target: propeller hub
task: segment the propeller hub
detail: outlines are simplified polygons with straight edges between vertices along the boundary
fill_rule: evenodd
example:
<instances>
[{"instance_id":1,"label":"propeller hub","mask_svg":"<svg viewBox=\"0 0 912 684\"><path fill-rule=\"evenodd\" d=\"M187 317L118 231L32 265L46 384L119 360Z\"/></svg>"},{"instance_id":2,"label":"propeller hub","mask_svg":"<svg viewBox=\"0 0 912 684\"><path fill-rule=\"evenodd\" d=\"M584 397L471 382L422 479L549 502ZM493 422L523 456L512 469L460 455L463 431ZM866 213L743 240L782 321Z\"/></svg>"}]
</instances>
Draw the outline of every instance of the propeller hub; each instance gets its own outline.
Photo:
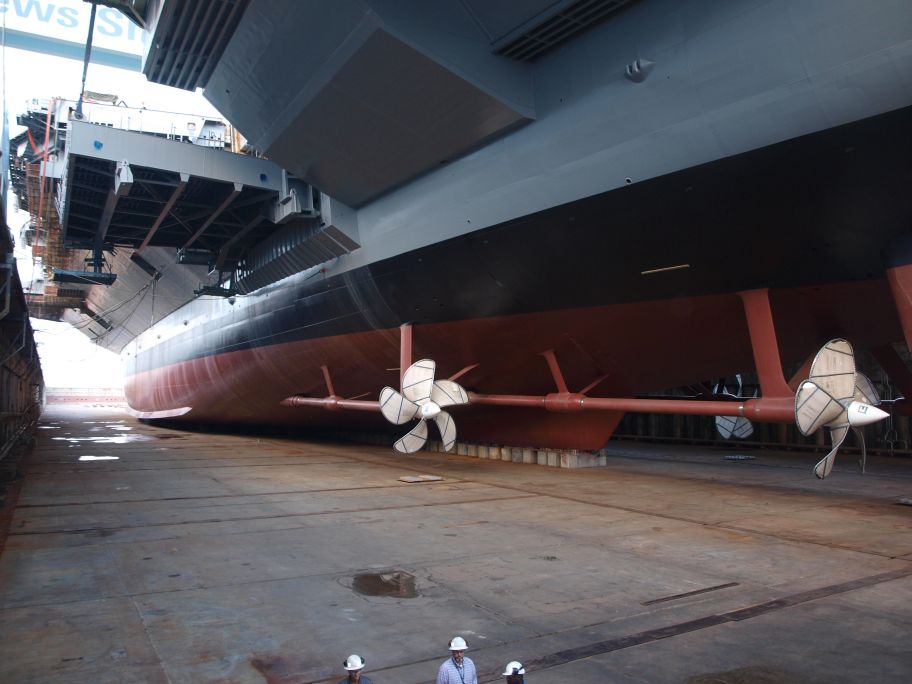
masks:
<instances>
[{"instance_id":1,"label":"propeller hub","mask_svg":"<svg viewBox=\"0 0 912 684\"><path fill-rule=\"evenodd\" d=\"M858 427L874 423L889 417L888 413L874 406L861 402L853 401L847 406L848 422L854 427Z\"/></svg>"},{"instance_id":2,"label":"propeller hub","mask_svg":"<svg viewBox=\"0 0 912 684\"><path fill-rule=\"evenodd\" d=\"M432 401L429 401L420 406L420 414L423 419L432 419L440 413L441 409L439 405Z\"/></svg>"}]
</instances>

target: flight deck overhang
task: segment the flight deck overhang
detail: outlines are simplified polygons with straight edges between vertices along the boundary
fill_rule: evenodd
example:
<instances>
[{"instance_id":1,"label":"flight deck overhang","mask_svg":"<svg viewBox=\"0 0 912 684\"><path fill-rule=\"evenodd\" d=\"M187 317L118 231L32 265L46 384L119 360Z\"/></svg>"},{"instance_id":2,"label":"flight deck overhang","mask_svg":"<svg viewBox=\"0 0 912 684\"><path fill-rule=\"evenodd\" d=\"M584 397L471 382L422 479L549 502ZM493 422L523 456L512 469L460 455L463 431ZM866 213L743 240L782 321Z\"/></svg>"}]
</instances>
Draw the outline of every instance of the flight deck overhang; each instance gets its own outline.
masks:
<instances>
[{"instance_id":1,"label":"flight deck overhang","mask_svg":"<svg viewBox=\"0 0 912 684\"><path fill-rule=\"evenodd\" d=\"M291 172L350 206L360 206L422 173L434 169L534 119L535 113L530 66L492 54L489 42L460 3L337 0L330 11L321 3L251 0L206 84L205 95L261 152Z\"/></svg>"},{"instance_id":2,"label":"flight deck overhang","mask_svg":"<svg viewBox=\"0 0 912 684\"><path fill-rule=\"evenodd\" d=\"M143 24L146 29L142 69L149 80L157 83L192 91L199 87L204 87L246 8L250 0L211 0L191 2L180 0L143 0L142 12ZM119 0L126 4L137 0Z\"/></svg>"},{"instance_id":3,"label":"flight deck overhang","mask_svg":"<svg viewBox=\"0 0 912 684\"><path fill-rule=\"evenodd\" d=\"M293 2L286 0L212 0L203 4L172 0L149 0L145 17L147 29L143 70L151 81L188 89L203 87L206 98L247 138L251 145L290 172L351 207L360 208L388 192L493 142L536 118L533 61L632 4L632 0L516 0L494 3L477 0L335 0L331 3Z\"/></svg>"}]
</instances>

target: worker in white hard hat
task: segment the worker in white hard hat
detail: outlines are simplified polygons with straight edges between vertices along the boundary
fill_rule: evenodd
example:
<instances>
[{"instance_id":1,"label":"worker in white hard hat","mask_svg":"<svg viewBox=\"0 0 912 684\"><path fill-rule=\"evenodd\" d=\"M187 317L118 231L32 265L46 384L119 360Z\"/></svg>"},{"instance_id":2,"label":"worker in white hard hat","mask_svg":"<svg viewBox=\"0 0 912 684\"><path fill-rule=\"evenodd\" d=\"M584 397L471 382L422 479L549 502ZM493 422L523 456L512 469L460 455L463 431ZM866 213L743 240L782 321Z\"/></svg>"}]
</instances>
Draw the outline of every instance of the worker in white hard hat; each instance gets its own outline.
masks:
<instances>
[{"instance_id":1,"label":"worker in white hard hat","mask_svg":"<svg viewBox=\"0 0 912 684\"><path fill-rule=\"evenodd\" d=\"M476 671L473 661L464 655L467 648L466 640L459 636L454 636L449 643L450 657L442 663L439 669L436 684L478 684Z\"/></svg>"},{"instance_id":2,"label":"worker in white hard hat","mask_svg":"<svg viewBox=\"0 0 912 684\"><path fill-rule=\"evenodd\" d=\"M361 674L361 670L363 669L365 662L364 658L356 654L352 654L343 661L343 667L348 672L347 676L340 680L338 684L347 684L351 683L366 684L373 684L371 679Z\"/></svg>"},{"instance_id":3,"label":"worker in white hard hat","mask_svg":"<svg viewBox=\"0 0 912 684\"><path fill-rule=\"evenodd\" d=\"M517 661L510 661L505 667L503 674L506 678L507 684L524 684L524 679L525 669L521 662Z\"/></svg>"}]
</instances>

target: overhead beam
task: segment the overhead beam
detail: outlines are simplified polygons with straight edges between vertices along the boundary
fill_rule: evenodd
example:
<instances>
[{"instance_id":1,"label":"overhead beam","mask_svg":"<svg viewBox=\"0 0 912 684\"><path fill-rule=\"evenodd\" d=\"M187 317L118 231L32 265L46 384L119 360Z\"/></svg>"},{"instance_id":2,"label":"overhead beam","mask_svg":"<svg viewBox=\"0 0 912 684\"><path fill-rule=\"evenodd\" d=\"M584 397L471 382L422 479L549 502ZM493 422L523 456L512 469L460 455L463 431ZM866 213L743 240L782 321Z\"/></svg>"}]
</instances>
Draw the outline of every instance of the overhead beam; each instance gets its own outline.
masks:
<instances>
[{"instance_id":1,"label":"overhead beam","mask_svg":"<svg viewBox=\"0 0 912 684\"><path fill-rule=\"evenodd\" d=\"M152 185L168 187L173 189L176 185L175 181L171 180L159 180L151 178L143 178L142 180L137 182L145 186L149 186Z\"/></svg>"},{"instance_id":2,"label":"overhead beam","mask_svg":"<svg viewBox=\"0 0 912 684\"><path fill-rule=\"evenodd\" d=\"M181 248L179 251L183 251L189 248L205 231L230 205L233 201L242 191L244 187L242 183L235 182L232 189L221 203L203 224L190 238Z\"/></svg>"},{"instance_id":3,"label":"overhead beam","mask_svg":"<svg viewBox=\"0 0 912 684\"><path fill-rule=\"evenodd\" d=\"M150 228L141 244L134 253L140 254L147 246L176 202L180 197L184 191L189 180L189 174L185 173L181 173L179 182L172 191L171 195L153 224Z\"/></svg>"},{"instance_id":4,"label":"overhead beam","mask_svg":"<svg viewBox=\"0 0 912 684\"><path fill-rule=\"evenodd\" d=\"M99 187L76 181L72 181L70 185L74 188L96 193L101 194L106 194L104 188Z\"/></svg>"},{"instance_id":5,"label":"overhead beam","mask_svg":"<svg viewBox=\"0 0 912 684\"><path fill-rule=\"evenodd\" d=\"M98 225L95 232L93 256L93 265L97 271L101 268L101 255L105 239L118 202L121 197L128 195L133 183L133 176L127 161L124 160L118 163L114 178L114 186L108 193L103 211Z\"/></svg>"}]
</instances>

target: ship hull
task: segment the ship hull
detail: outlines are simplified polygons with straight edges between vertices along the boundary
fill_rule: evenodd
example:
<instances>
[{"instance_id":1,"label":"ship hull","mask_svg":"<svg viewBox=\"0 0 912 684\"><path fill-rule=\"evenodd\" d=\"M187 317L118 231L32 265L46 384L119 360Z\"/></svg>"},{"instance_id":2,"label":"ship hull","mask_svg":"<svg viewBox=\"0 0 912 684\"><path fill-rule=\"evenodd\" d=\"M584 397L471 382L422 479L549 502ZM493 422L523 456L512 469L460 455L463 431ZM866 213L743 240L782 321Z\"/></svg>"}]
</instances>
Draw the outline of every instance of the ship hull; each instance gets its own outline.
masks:
<instances>
[{"instance_id":1,"label":"ship hull","mask_svg":"<svg viewBox=\"0 0 912 684\"><path fill-rule=\"evenodd\" d=\"M740 291L768 289L784 371L796 368L829 337L844 336L860 347L882 347L904 339L886 268L906 260L897 247L912 226L912 136L912 109L906 108L542 211L338 274L329 268L299 274L243 298L194 302L153 326L125 350L127 398L131 407L142 415L182 414L181 419L208 422L383 428L381 416L282 406L280 400L293 395L328 396L322 368L327 367L339 397L375 399L383 385L398 386L400 324L413 324L413 358L433 357L444 377L477 364L460 382L479 393L544 394L556 390L542 353L553 349L572 392L604 377L589 393L593 396L627 397L753 370L753 352ZM518 409L468 406L459 422L461 438L482 442L588 449L601 447L622 414L556 414Z\"/></svg>"},{"instance_id":2,"label":"ship hull","mask_svg":"<svg viewBox=\"0 0 912 684\"><path fill-rule=\"evenodd\" d=\"M441 377L478 364L458 380L471 391L487 394L544 394L556 390L542 351L554 350L569 388L578 391L603 377L588 393L592 396L632 397L655 390L753 369L751 344L740 297L729 294L593 307L421 325L413 327L413 357L436 359ZM130 375L125 388L132 408L152 414L187 407L179 419L204 423L285 425L306 428L348 427L376 431L389 428L379 414L283 406L279 403L288 396L324 397L330 394L321 367L327 367L336 396L375 400L384 385L399 386L399 329L391 328L280 343L202 356ZM796 369L825 337L837 329L863 348L879 348L902 336L898 321L887 306L866 306L866 302L892 302L888 282L879 279L855 283L771 291L770 297L779 333L779 347L787 368ZM561 448L598 449L608 440L622 413L554 414L543 410L469 405L458 409L460 438L474 442ZM847 323L840 312L849 305L859 312ZM251 337L259 331L251 324Z\"/></svg>"}]
</instances>

